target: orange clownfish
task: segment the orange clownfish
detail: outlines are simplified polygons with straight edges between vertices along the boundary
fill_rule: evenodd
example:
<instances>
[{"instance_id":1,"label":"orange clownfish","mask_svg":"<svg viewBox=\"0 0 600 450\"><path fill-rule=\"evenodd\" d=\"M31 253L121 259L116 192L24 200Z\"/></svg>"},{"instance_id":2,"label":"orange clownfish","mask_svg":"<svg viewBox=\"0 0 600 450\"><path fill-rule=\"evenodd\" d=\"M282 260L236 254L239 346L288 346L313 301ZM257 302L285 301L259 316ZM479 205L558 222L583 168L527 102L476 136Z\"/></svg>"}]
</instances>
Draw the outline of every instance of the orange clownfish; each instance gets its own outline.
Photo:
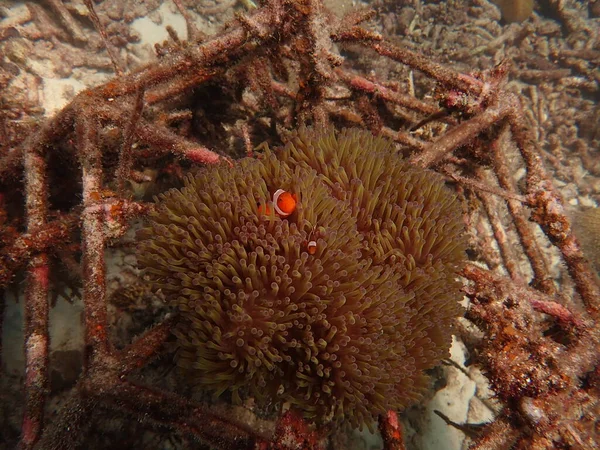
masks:
<instances>
[{"instance_id":1,"label":"orange clownfish","mask_svg":"<svg viewBox=\"0 0 600 450\"><path fill-rule=\"evenodd\" d=\"M313 255L316 253L317 249L317 242L314 240L310 240L307 244L307 251L309 255Z\"/></svg>"},{"instance_id":2,"label":"orange clownfish","mask_svg":"<svg viewBox=\"0 0 600 450\"><path fill-rule=\"evenodd\" d=\"M310 233L308 237L308 241L305 241L306 252L307 251L309 255L313 255L316 253L317 249L317 244L316 240L313 236L316 227L314 227L312 231Z\"/></svg>"},{"instance_id":3,"label":"orange clownfish","mask_svg":"<svg viewBox=\"0 0 600 450\"><path fill-rule=\"evenodd\" d=\"M278 217L283 218L287 217L295 211L297 202L297 198L296 194L292 194L282 189L278 189L273 195L272 203L274 210ZM272 211L269 205L258 205L258 214L270 215Z\"/></svg>"}]
</instances>

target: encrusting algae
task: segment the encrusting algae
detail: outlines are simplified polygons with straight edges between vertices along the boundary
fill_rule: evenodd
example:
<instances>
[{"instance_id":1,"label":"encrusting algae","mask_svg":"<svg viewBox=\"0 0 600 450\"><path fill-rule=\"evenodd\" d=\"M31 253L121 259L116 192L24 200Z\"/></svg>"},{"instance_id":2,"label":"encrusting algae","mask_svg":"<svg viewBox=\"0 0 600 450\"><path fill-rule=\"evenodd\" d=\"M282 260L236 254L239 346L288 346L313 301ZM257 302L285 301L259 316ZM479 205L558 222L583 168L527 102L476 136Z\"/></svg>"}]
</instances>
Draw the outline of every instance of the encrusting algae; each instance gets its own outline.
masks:
<instances>
[{"instance_id":1,"label":"encrusting algae","mask_svg":"<svg viewBox=\"0 0 600 450\"><path fill-rule=\"evenodd\" d=\"M162 194L148 226L140 232L139 261L156 289L162 292L179 313L177 362L197 387L219 394L230 390L234 402L251 395L259 403L288 402L313 422L346 421L355 427L372 426L373 418L389 409L403 409L418 400L429 385L424 372L448 356L454 320L461 314L458 272L465 256L461 204L437 173L411 167L394 152L391 142L360 130L346 130L337 135L333 129L300 129L281 150L267 151L261 159L245 158L233 166L212 166L186 179L184 188ZM288 193L284 218L273 207L273 194Z\"/></svg>"}]
</instances>

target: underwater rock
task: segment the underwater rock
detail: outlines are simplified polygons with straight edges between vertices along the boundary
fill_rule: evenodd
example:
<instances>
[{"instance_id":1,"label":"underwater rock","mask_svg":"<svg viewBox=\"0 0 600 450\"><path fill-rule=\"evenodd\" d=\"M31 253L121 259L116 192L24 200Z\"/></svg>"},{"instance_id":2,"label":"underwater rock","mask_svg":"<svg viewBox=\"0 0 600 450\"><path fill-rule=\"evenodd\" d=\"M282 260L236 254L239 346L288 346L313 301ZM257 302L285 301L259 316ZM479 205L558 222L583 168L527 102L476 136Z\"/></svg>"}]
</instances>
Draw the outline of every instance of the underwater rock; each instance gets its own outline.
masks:
<instances>
[{"instance_id":1,"label":"underwater rock","mask_svg":"<svg viewBox=\"0 0 600 450\"><path fill-rule=\"evenodd\" d=\"M509 23L516 22L522 22L529 18L533 11L533 0L493 0L497 4L501 11L503 20Z\"/></svg>"}]
</instances>

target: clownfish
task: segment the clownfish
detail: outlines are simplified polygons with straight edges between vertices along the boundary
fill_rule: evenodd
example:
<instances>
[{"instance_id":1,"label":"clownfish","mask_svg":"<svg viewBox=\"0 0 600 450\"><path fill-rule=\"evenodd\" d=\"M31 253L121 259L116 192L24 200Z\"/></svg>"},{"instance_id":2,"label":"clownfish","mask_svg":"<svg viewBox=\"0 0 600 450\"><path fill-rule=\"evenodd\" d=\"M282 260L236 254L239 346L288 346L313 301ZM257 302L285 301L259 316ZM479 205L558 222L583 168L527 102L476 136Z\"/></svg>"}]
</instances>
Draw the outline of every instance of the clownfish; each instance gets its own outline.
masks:
<instances>
[{"instance_id":1,"label":"clownfish","mask_svg":"<svg viewBox=\"0 0 600 450\"><path fill-rule=\"evenodd\" d=\"M317 249L317 243L314 237L313 236L315 232L316 226L314 226L308 237L308 241L305 241L305 244L306 250L309 255L313 255L316 253Z\"/></svg>"},{"instance_id":2,"label":"clownfish","mask_svg":"<svg viewBox=\"0 0 600 450\"><path fill-rule=\"evenodd\" d=\"M310 240L307 244L307 251L309 255L313 255L316 253L317 249L317 242L314 240Z\"/></svg>"},{"instance_id":3,"label":"clownfish","mask_svg":"<svg viewBox=\"0 0 600 450\"><path fill-rule=\"evenodd\" d=\"M278 189L273 195L272 202L274 210L278 217L283 218L287 217L295 211L297 202L297 198L296 194L292 194L282 189ZM258 214L270 215L272 211L270 206L267 204L263 205L259 203L258 208Z\"/></svg>"}]
</instances>

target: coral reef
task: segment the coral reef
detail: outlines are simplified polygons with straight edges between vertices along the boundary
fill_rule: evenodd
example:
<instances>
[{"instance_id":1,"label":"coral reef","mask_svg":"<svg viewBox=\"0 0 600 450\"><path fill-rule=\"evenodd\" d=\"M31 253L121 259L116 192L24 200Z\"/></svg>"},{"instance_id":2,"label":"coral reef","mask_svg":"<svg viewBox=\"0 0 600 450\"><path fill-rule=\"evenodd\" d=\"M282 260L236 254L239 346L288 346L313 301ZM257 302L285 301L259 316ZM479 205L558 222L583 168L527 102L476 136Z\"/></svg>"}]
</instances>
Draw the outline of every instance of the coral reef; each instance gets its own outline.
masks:
<instances>
[{"instance_id":1,"label":"coral reef","mask_svg":"<svg viewBox=\"0 0 600 450\"><path fill-rule=\"evenodd\" d=\"M319 0L264 0L250 12L230 0L173 1L184 26L180 33L169 27L155 53L136 48L138 13L160 20L159 3L112 0L75 2L0 2L0 289L18 292L24 311L24 369L0 379L0 437L11 448L174 448L347 448L355 443L328 428L310 428L298 415L286 413L275 421L258 419L251 406L222 408L191 396L167 375L172 365L169 343L175 320L158 308L144 309L150 299L133 299L132 307L123 307L130 295L144 295L144 289L124 290L111 302L110 256L117 251L132 257L131 227L152 210L148 195L181 184L197 164L212 164L252 153L259 142L277 145L300 124L362 127L391 139L411 165L429 168L445 176L469 201L463 217L470 233L471 263L462 271L470 303L457 331L470 353L467 365L459 369L470 375L481 368L488 376L497 400L484 424L468 415L437 420L469 435L465 443L474 449L539 448L598 448L599 298L598 276L586 260L564 204L594 206L600 199L597 126L600 52L598 1L554 0L539 2L530 20L505 25L498 9L489 1L376 0L379 16L369 9L350 10L338 17ZM59 392L49 391L59 357L54 359L49 334L57 322L48 299L62 264L82 285L82 368L65 367ZM403 449L407 424L393 409L378 417L385 449ZM39 106L63 80L70 76L68 102L45 103L45 118ZM144 314L129 333L117 329L135 313ZM13 306L0 296L0 318ZM419 447L406 433L409 448Z\"/></svg>"},{"instance_id":2,"label":"coral reef","mask_svg":"<svg viewBox=\"0 0 600 450\"><path fill-rule=\"evenodd\" d=\"M179 341L178 363L191 371L192 382L220 393L230 389L239 404L242 390L263 403L279 400L290 402L308 418L321 423L327 418L361 427L389 409L401 410L417 401L428 386L424 372L448 356L453 326L460 309L457 276L466 252L461 204L437 173L411 167L393 151L392 143L361 130L347 130L336 136L334 130L300 130L282 149L228 166L209 167L196 176L187 178L184 188L161 195L158 207L150 215L150 226L140 232L139 258L150 280L180 312L181 320L174 329ZM256 209L282 187L300 198L296 210L284 219ZM315 229L317 249L311 256L305 246Z\"/></svg>"}]
</instances>

